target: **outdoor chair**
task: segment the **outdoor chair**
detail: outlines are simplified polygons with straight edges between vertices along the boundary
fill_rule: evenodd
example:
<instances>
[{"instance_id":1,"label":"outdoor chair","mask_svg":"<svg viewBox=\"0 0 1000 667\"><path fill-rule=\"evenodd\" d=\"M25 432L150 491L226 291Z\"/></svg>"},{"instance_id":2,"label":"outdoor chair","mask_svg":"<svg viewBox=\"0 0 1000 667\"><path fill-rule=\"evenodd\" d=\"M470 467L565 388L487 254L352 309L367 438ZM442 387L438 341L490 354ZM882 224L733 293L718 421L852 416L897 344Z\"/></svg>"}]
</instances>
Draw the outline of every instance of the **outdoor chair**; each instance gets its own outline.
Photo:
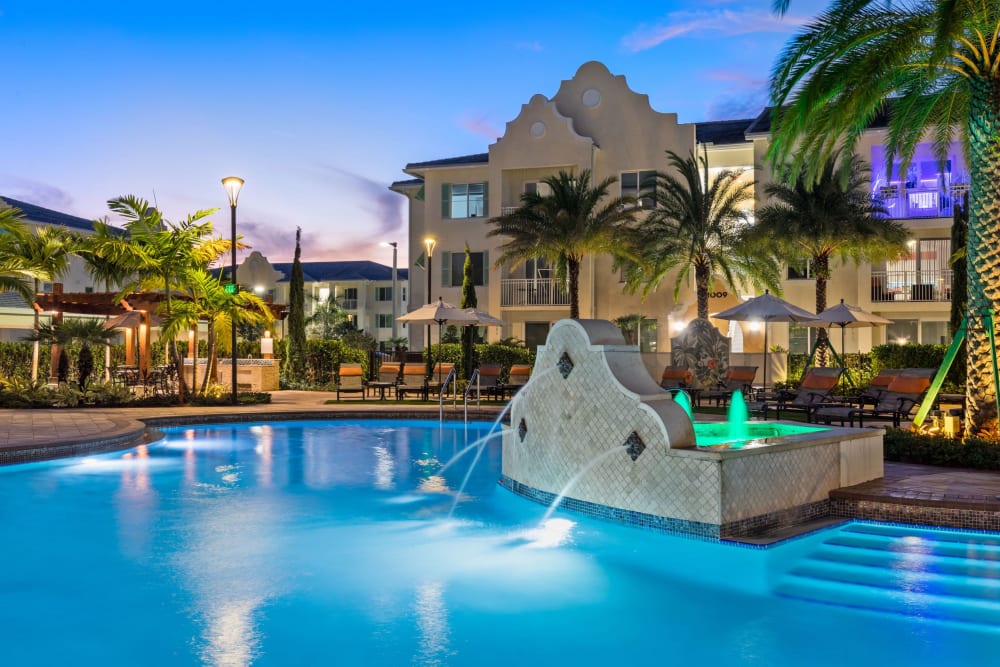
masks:
<instances>
[{"instance_id":1,"label":"outdoor chair","mask_svg":"<svg viewBox=\"0 0 1000 667\"><path fill-rule=\"evenodd\" d=\"M507 382L502 386L501 397L504 393L508 393L512 396L529 382L532 366L528 364L513 364L509 370Z\"/></svg>"},{"instance_id":2,"label":"outdoor chair","mask_svg":"<svg viewBox=\"0 0 1000 667\"><path fill-rule=\"evenodd\" d=\"M725 406L735 391L741 391L746 395L750 395L757 371L757 366L730 366L725 373L724 380L718 383L718 387L702 392L698 398L698 403L703 398L716 401L716 406Z\"/></svg>"},{"instance_id":3,"label":"outdoor chair","mask_svg":"<svg viewBox=\"0 0 1000 667\"><path fill-rule=\"evenodd\" d=\"M894 378L900 375L904 371L901 369L881 369L870 381L868 386L859 391L849 402L858 403L863 400L868 399L873 403L877 402L886 391Z\"/></svg>"},{"instance_id":4,"label":"outdoor chair","mask_svg":"<svg viewBox=\"0 0 1000 667\"><path fill-rule=\"evenodd\" d=\"M336 400L339 401L341 397L341 393L359 393L364 398L366 387L364 381L364 372L361 363L342 363L337 371L336 382Z\"/></svg>"},{"instance_id":5,"label":"outdoor chair","mask_svg":"<svg viewBox=\"0 0 1000 667\"><path fill-rule=\"evenodd\" d=\"M428 395L432 392L440 392L442 383L444 383L455 366L453 363L439 362L435 364L432 373L428 379ZM450 384L450 389L453 393L456 388L454 384Z\"/></svg>"},{"instance_id":6,"label":"outdoor chair","mask_svg":"<svg viewBox=\"0 0 1000 667\"><path fill-rule=\"evenodd\" d=\"M930 385L936 369L906 369L892 379L886 390L877 398L862 396L856 404L847 406L837 405L826 405L818 407L814 414L815 421L829 424L835 421L843 425L847 423L853 427L856 419L859 426L863 426L865 421L890 421L894 427L900 427L902 420L907 417L920 402Z\"/></svg>"},{"instance_id":7,"label":"outdoor chair","mask_svg":"<svg viewBox=\"0 0 1000 667\"><path fill-rule=\"evenodd\" d=\"M783 392L776 401L755 401L750 404L751 411L755 413L762 413L763 419L767 419L769 410L774 410L776 414L776 419L781 419L781 412L801 412L805 414L807 421L811 421L812 414L821 405L828 405L831 399L832 392L837 385L844 369L839 367L812 367L807 369L802 378L797 392Z\"/></svg>"},{"instance_id":8,"label":"outdoor chair","mask_svg":"<svg viewBox=\"0 0 1000 667\"><path fill-rule=\"evenodd\" d=\"M400 382L396 387L396 397L401 400L406 398L407 394L418 394L423 400L427 400L428 392L428 384L426 372L426 365L422 362L413 362L404 364Z\"/></svg>"},{"instance_id":9,"label":"outdoor chair","mask_svg":"<svg viewBox=\"0 0 1000 667\"><path fill-rule=\"evenodd\" d=\"M686 368L678 366L665 366L661 377L660 386L665 389L682 388L688 388L691 384L693 380L693 373Z\"/></svg>"},{"instance_id":10,"label":"outdoor chair","mask_svg":"<svg viewBox=\"0 0 1000 667\"><path fill-rule=\"evenodd\" d=\"M381 397L385 396L386 391L393 393L400 382L402 371L402 366L398 363L382 363L378 371L377 379L367 384L368 391L365 395L370 395L377 391L379 392Z\"/></svg>"}]
</instances>

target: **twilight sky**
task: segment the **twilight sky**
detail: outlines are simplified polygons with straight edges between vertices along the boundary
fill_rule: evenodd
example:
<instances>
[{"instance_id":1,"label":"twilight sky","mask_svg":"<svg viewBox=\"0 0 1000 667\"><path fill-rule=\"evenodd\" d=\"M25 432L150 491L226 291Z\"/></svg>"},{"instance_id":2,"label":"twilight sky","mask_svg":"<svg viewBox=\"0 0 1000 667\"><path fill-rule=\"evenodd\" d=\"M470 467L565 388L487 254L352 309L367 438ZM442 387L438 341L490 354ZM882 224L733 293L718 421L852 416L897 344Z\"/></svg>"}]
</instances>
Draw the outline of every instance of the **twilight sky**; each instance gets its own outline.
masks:
<instances>
[{"instance_id":1,"label":"twilight sky","mask_svg":"<svg viewBox=\"0 0 1000 667\"><path fill-rule=\"evenodd\" d=\"M796 0L782 20L770 14L770 0L673 0L627 3L549 1L489 3L286 1L228 3L199 0L0 0L0 152L0 194L87 218L106 216L108 198L133 193L156 203L173 222L200 208L221 208L213 218L220 233L228 235L230 212L220 178L235 174L247 180L238 203L239 230L247 242L274 262L292 259L295 226L303 227L303 259L369 259L390 264L391 252L380 241L406 242L404 198L387 190L406 163L483 152L535 92L549 96L586 61L599 59L662 112L677 112L681 123L752 116L766 103L766 80L777 54L800 24L825 5L822 0Z\"/></svg>"}]
</instances>

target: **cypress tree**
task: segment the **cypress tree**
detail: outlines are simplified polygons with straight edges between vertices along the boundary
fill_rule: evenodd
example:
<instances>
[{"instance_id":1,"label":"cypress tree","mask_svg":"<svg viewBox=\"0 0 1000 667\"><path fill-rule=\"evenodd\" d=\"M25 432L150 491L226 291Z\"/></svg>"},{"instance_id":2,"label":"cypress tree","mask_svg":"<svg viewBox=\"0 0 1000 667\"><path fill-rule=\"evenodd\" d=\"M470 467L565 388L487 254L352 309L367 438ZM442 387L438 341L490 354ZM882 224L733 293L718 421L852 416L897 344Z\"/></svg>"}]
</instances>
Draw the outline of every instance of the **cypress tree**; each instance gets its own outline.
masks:
<instances>
[{"instance_id":1,"label":"cypress tree","mask_svg":"<svg viewBox=\"0 0 1000 667\"><path fill-rule=\"evenodd\" d=\"M473 308L478 306L477 296L475 288L470 248L466 243L465 248L465 258L463 268L462 296L460 304L460 308ZM461 344L461 353L463 377L470 378L475 365L474 355L477 330L476 326L465 326L462 331Z\"/></svg>"},{"instance_id":2,"label":"cypress tree","mask_svg":"<svg viewBox=\"0 0 1000 667\"><path fill-rule=\"evenodd\" d=\"M286 375L288 382L294 385L305 382L306 368L306 348L304 302L304 279L301 261L301 228L297 228L295 252L290 276L288 325L289 339L287 346Z\"/></svg>"}]
</instances>

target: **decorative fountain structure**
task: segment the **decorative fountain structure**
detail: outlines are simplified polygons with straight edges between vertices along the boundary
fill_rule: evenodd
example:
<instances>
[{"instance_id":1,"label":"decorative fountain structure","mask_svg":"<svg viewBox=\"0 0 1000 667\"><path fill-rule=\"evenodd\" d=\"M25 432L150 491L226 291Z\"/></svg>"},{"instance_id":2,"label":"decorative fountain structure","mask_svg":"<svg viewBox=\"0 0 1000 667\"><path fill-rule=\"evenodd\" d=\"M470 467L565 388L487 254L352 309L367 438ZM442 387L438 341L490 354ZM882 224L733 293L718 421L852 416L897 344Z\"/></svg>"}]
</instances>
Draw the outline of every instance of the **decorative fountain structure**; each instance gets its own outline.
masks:
<instances>
[{"instance_id":1,"label":"decorative fountain structure","mask_svg":"<svg viewBox=\"0 0 1000 667\"><path fill-rule=\"evenodd\" d=\"M644 367L637 346L627 345L618 327L604 320L566 320L555 323L544 346L539 347L532 379L512 400L510 426L504 430L501 484L513 492L547 505L560 498L563 507L604 518L668 531L715 538L736 538L825 516L829 511L829 491L882 477L882 430L830 428L783 437L757 437L750 422L747 442L698 448L695 426L681 405L655 383ZM761 423L771 432L773 423Z\"/></svg>"}]
</instances>

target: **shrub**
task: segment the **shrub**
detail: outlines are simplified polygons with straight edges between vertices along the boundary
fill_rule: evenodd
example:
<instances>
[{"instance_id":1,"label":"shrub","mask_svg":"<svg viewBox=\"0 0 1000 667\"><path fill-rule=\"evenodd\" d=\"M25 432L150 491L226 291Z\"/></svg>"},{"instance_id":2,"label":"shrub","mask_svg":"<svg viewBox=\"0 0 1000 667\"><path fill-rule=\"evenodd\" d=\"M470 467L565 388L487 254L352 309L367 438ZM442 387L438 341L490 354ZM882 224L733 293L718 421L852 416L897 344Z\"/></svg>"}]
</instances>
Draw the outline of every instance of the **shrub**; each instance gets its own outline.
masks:
<instances>
[{"instance_id":1,"label":"shrub","mask_svg":"<svg viewBox=\"0 0 1000 667\"><path fill-rule=\"evenodd\" d=\"M884 368L940 368L948 348L944 345L912 344L887 344L875 346L872 351L874 372ZM959 355L951 366L942 389L947 392L954 393L963 393L965 385L965 363L963 355Z\"/></svg>"},{"instance_id":2,"label":"shrub","mask_svg":"<svg viewBox=\"0 0 1000 667\"><path fill-rule=\"evenodd\" d=\"M920 434L905 430L888 428L884 439L885 453L885 460L938 466L971 468L990 470L1000 470L1000 441L982 438L973 438L963 441L939 435Z\"/></svg>"}]
</instances>

